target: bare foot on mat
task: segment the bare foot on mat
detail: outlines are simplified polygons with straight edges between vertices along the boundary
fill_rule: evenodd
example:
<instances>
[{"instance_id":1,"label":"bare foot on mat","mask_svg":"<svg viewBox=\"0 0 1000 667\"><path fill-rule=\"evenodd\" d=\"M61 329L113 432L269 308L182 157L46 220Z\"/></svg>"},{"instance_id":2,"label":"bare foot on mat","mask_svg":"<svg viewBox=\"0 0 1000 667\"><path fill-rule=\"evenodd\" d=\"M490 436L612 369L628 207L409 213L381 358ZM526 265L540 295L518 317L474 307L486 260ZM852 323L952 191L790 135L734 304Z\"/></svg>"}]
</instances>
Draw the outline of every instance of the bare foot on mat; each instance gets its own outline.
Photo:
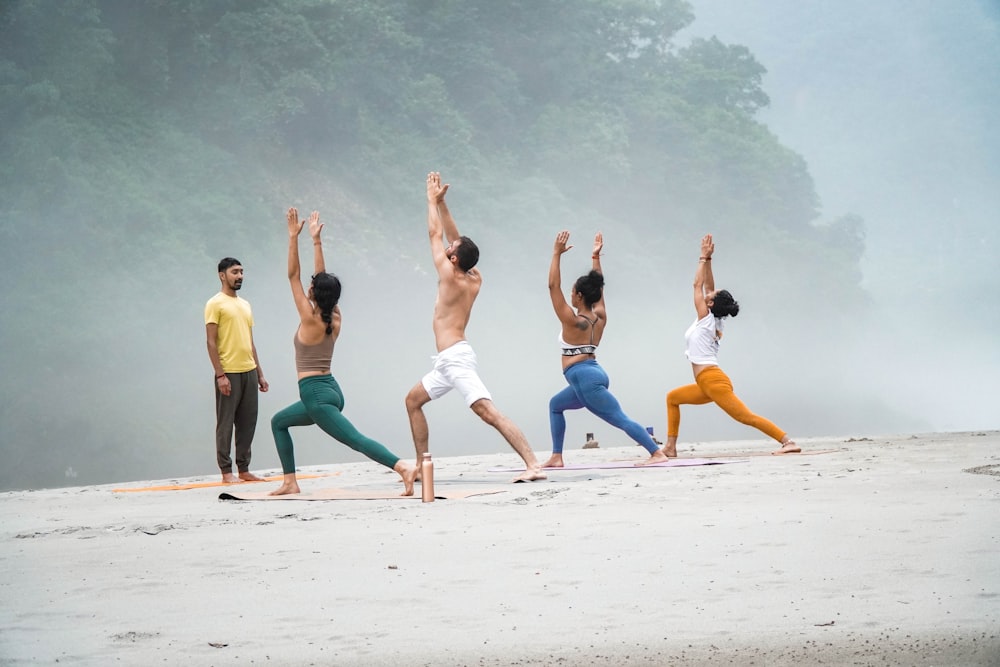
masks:
<instances>
[{"instance_id":1,"label":"bare foot on mat","mask_svg":"<svg viewBox=\"0 0 1000 667\"><path fill-rule=\"evenodd\" d=\"M279 488L269 493L268 495L274 496L298 494L301 492L297 482L284 482Z\"/></svg>"},{"instance_id":2,"label":"bare foot on mat","mask_svg":"<svg viewBox=\"0 0 1000 667\"><path fill-rule=\"evenodd\" d=\"M564 468L564 463L563 458L561 454L553 454L546 462L541 465L541 468Z\"/></svg>"},{"instance_id":3,"label":"bare foot on mat","mask_svg":"<svg viewBox=\"0 0 1000 667\"><path fill-rule=\"evenodd\" d=\"M409 466L401 460L395 465L394 469L401 477L404 487L404 492L401 496L412 496L414 493L414 483L418 478L418 468Z\"/></svg>"},{"instance_id":4,"label":"bare foot on mat","mask_svg":"<svg viewBox=\"0 0 1000 667\"><path fill-rule=\"evenodd\" d=\"M528 468L525 472L513 479L513 483L527 482L547 479L547 476L538 468Z\"/></svg>"},{"instance_id":5,"label":"bare foot on mat","mask_svg":"<svg viewBox=\"0 0 1000 667\"><path fill-rule=\"evenodd\" d=\"M669 462L669 459L665 453L661 450L657 450L655 453L651 454L647 460L634 464L639 467L662 463Z\"/></svg>"},{"instance_id":6,"label":"bare foot on mat","mask_svg":"<svg viewBox=\"0 0 1000 667\"><path fill-rule=\"evenodd\" d=\"M772 455L781 455L801 452L801 448L791 439L787 439L781 443L782 445L781 449L772 452Z\"/></svg>"}]
</instances>

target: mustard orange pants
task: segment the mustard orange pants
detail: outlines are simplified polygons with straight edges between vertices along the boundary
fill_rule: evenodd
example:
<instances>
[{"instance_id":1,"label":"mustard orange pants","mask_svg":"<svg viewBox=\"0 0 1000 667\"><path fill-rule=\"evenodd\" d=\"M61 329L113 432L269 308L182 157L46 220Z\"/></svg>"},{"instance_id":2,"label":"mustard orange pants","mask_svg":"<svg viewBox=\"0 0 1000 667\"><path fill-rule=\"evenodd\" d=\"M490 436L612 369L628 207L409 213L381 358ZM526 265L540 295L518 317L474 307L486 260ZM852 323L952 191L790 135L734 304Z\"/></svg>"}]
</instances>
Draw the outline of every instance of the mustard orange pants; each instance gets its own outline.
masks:
<instances>
[{"instance_id":1,"label":"mustard orange pants","mask_svg":"<svg viewBox=\"0 0 1000 667\"><path fill-rule=\"evenodd\" d=\"M732 384L727 375L717 365L702 370L696 378L696 383L676 388L669 392L666 399L668 420L667 429L667 437L677 437L680 423L680 405L685 404L699 405L714 402L730 416L739 422L755 428L778 441L782 441L786 434L772 422L751 412L743 402L734 394Z\"/></svg>"}]
</instances>

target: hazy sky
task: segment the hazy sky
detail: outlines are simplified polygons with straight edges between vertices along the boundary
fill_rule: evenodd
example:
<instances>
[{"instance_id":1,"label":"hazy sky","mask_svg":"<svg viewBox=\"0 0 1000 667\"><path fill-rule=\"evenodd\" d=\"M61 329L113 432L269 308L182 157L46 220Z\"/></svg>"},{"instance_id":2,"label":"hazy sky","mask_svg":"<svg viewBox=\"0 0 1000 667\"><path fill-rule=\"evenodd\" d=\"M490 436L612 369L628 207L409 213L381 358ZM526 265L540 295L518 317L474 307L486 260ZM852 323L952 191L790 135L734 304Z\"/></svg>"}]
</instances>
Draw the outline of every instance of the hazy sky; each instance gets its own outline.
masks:
<instances>
[{"instance_id":1,"label":"hazy sky","mask_svg":"<svg viewBox=\"0 0 1000 667\"><path fill-rule=\"evenodd\" d=\"M890 405L911 414L925 416L939 430L1000 427L996 379L1000 374L1000 264L996 259L1000 246L1000 129L995 121L1000 102L1000 3L984 0L943 3L926 0L799 2L792 0L694 0L696 19L688 34L746 45L768 71L763 83L772 103L760 116L787 146L805 156L820 196L825 220L851 212L863 216L867 224L867 250L864 261L865 284L885 318L878 331L872 331L872 345L880 348L872 358L871 381Z\"/></svg>"},{"instance_id":2,"label":"hazy sky","mask_svg":"<svg viewBox=\"0 0 1000 667\"><path fill-rule=\"evenodd\" d=\"M994 119L1000 93L995 77L1000 68L1000 3L976 0L953 3L897 1L804 3L785 0L744 1L700 0L694 2L697 19L690 31L700 36L715 34L723 41L747 45L768 70L764 83L772 103L760 116L783 141L806 157L828 217L856 211L869 221L869 242L865 269L874 290L888 283L899 287L914 279L910 259L916 259L930 278L972 283L996 276L992 266L966 266L958 276L945 263L969 257L969 251L995 250L998 237L993 221L1000 206L1000 188L994 187L1000 168L1000 135ZM911 276L897 274L907 268Z\"/></svg>"}]
</instances>

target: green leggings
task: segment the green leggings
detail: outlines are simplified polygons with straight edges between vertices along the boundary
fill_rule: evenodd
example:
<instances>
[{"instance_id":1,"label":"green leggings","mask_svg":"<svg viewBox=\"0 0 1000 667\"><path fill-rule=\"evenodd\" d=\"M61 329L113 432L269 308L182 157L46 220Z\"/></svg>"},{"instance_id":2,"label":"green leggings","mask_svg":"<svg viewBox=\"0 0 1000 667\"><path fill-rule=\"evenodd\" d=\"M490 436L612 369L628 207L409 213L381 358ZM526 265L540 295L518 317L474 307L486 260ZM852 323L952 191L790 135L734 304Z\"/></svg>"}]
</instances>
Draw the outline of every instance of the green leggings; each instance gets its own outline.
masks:
<instances>
[{"instance_id":1,"label":"green leggings","mask_svg":"<svg viewBox=\"0 0 1000 667\"><path fill-rule=\"evenodd\" d=\"M332 375L304 377L298 381L300 400L275 414L270 422L278 454L285 474L295 473L293 442L288 431L290 427L316 424L326 433L371 459L391 469L400 459L380 443L361 434L343 415L344 400L342 391Z\"/></svg>"}]
</instances>

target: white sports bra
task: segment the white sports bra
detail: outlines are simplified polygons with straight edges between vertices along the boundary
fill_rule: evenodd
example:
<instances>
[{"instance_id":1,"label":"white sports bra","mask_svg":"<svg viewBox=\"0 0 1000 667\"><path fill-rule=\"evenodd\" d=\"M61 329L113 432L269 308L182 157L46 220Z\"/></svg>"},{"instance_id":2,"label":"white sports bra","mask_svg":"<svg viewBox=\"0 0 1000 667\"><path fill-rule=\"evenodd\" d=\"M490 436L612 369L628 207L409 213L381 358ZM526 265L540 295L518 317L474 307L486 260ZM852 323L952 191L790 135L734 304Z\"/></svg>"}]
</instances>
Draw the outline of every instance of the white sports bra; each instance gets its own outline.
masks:
<instances>
[{"instance_id":1,"label":"white sports bra","mask_svg":"<svg viewBox=\"0 0 1000 667\"><path fill-rule=\"evenodd\" d=\"M586 354L595 354L598 346L593 343L594 337L594 327L597 321L591 321L583 315L577 315L584 318L591 326L591 341L589 344L577 345L572 345L565 342L561 331L558 337L558 341L561 349L562 356L576 356Z\"/></svg>"}]
</instances>

